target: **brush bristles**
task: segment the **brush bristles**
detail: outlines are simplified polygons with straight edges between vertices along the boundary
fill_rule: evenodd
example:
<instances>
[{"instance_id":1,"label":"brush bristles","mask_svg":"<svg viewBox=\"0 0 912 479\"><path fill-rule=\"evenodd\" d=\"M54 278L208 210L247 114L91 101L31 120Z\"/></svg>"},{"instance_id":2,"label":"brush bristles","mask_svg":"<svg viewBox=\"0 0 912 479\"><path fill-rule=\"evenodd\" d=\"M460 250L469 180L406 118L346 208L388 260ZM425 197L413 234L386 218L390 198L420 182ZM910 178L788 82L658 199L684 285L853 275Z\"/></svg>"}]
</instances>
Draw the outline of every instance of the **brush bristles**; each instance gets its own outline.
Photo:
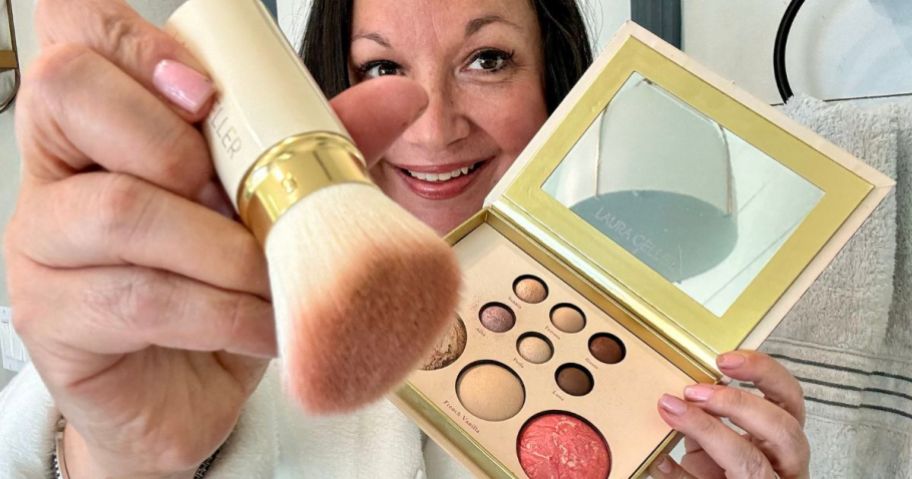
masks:
<instances>
[{"instance_id":1,"label":"brush bristles","mask_svg":"<svg viewBox=\"0 0 912 479\"><path fill-rule=\"evenodd\" d=\"M430 351L434 342L452 320L458 298L460 273L453 251L431 229L406 212L375 187L358 184L344 184L323 189L308 196L286 213L273 227L266 244L285 388L309 412L318 414L350 411L380 398L403 380Z\"/></svg>"}]
</instances>

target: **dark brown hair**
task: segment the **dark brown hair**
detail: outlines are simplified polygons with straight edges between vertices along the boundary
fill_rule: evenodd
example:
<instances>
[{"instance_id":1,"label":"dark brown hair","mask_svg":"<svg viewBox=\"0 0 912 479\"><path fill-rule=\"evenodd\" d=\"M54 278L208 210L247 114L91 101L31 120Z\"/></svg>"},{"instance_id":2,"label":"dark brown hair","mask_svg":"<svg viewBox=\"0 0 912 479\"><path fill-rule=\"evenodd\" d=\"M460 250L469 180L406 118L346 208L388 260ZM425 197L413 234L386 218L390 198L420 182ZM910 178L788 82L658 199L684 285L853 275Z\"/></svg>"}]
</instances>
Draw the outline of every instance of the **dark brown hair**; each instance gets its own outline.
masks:
<instances>
[{"instance_id":1,"label":"dark brown hair","mask_svg":"<svg viewBox=\"0 0 912 479\"><path fill-rule=\"evenodd\" d=\"M536 11L541 31L545 75L544 82L544 92L548 111L552 112L572 88L592 62L592 52L584 20L576 0L531 0ZM352 32L353 0L314 0L299 54L326 96L332 98L350 86L348 67Z\"/></svg>"}]
</instances>

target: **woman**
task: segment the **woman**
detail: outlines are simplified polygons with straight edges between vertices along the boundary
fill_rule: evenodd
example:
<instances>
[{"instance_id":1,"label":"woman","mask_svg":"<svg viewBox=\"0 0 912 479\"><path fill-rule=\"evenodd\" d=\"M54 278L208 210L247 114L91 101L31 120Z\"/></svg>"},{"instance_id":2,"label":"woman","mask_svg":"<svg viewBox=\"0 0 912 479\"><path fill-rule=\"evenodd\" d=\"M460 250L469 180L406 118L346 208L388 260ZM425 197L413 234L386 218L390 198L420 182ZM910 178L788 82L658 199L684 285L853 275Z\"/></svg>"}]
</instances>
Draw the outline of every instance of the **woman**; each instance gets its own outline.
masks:
<instances>
[{"instance_id":1,"label":"woman","mask_svg":"<svg viewBox=\"0 0 912 479\"><path fill-rule=\"evenodd\" d=\"M121 0L42 0L38 5L38 30L44 49L31 68L19 100L17 130L24 162L22 192L14 221L7 231L6 254L16 324L57 410L68 419L62 436L69 477L188 477L224 443L209 477L265 477L282 473L342 477L414 477L426 468L431 478L441 456L430 446L426 465L417 429L385 403L350 417L311 421L291 415L277 399L274 370L263 376L275 348L265 263L253 237L239 224L217 212L229 207L215 182L203 138L192 125L205 116L213 91L189 53L143 20ZM479 208L483 197L516 157L589 61L582 22L574 2L543 0L354 1L351 9L330 0L316 2L313 28L303 49L322 83L334 96L333 106L373 166L371 173L386 193L442 234ZM688 453L681 467L666 457L655 465L655 477L807 477L808 445L802 430L803 404L799 383L779 364L759 353L737 352L720 356L719 365L729 377L755 383L767 399L723 387L694 386L683 392L688 402L672 396L657 398L661 417L688 437ZM0 406L40 432L11 438L16 429L0 423L0 460L0 471L16 477L44 473L56 410L40 405L48 397L29 368L0 396ZM748 432L741 437L717 419L726 416ZM18 448L35 452L26 461L3 455ZM311 53L322 47L334 52L323 59ZM467 166L473 170L454 179L451 174Z\"/></svg>"}]
</instances>

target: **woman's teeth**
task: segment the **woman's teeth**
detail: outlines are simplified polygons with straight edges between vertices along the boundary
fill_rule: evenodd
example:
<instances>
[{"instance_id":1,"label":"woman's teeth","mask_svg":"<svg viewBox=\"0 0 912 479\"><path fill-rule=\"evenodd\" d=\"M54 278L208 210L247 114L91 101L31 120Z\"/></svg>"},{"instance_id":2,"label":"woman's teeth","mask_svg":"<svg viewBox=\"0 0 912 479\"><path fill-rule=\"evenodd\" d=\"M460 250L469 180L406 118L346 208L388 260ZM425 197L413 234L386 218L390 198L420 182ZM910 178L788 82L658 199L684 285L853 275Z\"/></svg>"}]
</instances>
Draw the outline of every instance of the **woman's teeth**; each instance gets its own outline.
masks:
<instances>
[{"instance_id":1,"label":"woman's teeth","mask_svg":"<svg viewBox=\"0 0 912 479\"><path fill-rule=\"evenodd\" d=\"M460 168L450 172L442 173L428 173L416 172L409 170L404 170L411 176L422 181L433 182L442 182L450 180L469 173L475 169L478 165L477 163L469 167Z\"/></svg>"}]
</instances>

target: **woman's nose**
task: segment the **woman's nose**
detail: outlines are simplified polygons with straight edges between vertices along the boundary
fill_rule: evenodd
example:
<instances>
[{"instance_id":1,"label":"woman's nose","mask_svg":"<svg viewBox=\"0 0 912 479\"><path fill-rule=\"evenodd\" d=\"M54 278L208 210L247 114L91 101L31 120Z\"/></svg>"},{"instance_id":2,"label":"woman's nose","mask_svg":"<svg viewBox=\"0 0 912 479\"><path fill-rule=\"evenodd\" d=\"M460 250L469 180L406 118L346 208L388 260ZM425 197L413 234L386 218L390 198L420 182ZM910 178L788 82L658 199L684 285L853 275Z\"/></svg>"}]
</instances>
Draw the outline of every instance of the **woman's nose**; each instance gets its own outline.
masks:
<instances>
[{"instance_id":1,"label":"woman's nose","mask_svg":"<svg viewBox=\"0 0 912 479\"><path fill-rule=\"evenodd\" d=\"M444 149L468 137L471 130L471 123L462 108L458 89L445 80L431 87L425 86L430 101L425 111L409 128L403 135L404 140L413 145L431 151Z\"/></svg>"}]
</instances>

